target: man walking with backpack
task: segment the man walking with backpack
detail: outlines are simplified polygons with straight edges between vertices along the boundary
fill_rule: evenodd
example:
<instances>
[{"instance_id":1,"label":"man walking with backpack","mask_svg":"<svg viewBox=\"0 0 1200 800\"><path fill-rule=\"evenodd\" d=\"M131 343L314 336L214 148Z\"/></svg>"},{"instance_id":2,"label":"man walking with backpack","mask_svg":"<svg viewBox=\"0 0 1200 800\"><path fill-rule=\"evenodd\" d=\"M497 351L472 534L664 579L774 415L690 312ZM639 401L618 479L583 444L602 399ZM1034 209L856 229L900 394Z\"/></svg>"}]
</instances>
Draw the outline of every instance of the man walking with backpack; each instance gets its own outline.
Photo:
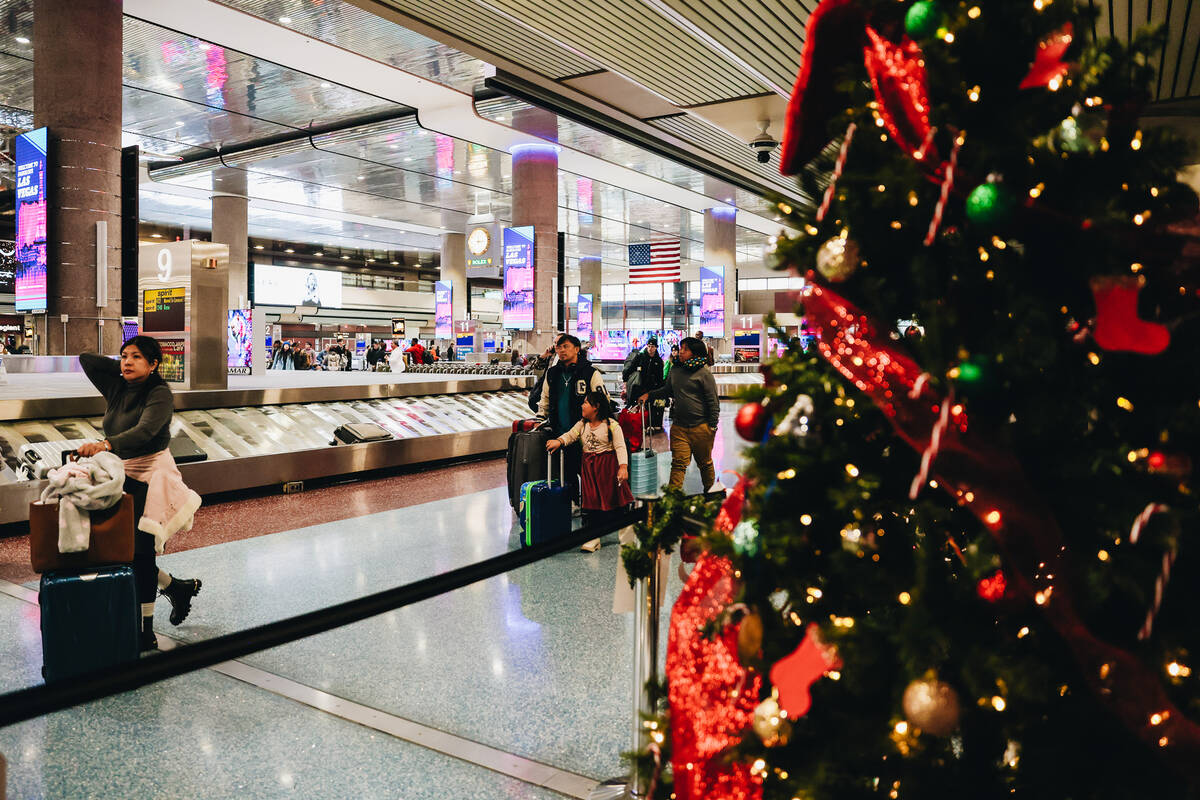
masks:
<instances>
[{"instance_id":1,"label":"man walking with backpack","mask_svg":"<svg viewBox=\"0 0 1200 800\"><path fill-rule=\"evenodd\" d=\"M670 434L672 465L669 487L681 489L689 462L694 459L700 471L704 490L709 491L717 484L712 454L719 419L720 409L715 380L707 365L707 351L704 344L694 337L687 337L680 342L679 361L672 368L665 383L655 390L643 393L638 399L642 404L652 399L672 399L672 427Z\"/></svg>"}]
</instances>

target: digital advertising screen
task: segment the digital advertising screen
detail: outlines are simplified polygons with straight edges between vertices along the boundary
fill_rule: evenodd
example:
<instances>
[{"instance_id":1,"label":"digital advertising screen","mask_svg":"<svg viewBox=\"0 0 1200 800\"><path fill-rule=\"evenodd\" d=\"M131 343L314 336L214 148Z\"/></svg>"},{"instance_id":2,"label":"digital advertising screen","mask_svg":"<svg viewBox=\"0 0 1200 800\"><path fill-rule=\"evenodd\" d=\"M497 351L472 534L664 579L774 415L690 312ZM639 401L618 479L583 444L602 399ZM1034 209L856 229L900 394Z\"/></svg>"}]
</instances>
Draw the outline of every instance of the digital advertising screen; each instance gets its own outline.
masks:
<instances>
[{"instance_id":1,"label":"digital advertising screen","mask_svg":"<svg viewBox=\"0 0 1200 800\"><path fill-rule=\"evenodd\" d=\"M159 370L160 375L168 382L185 382L185 338L158 338L163 355Z\"/></svg>"},{"instance_id":2,"label":"digital advertising screen","mask_svg":"<svg viewBox=\"0 0 1200 800\"><path fill-rule=\"evenodd\" d=\"M483 353L495 353L497 345L495 333L487 332L483 336Z\"/></svg>"},{"instance_id":3,"label":"digital advertising screen","mask_svg":"<svg viewBox=\"0 0 1200 800\"><path fill-rule=\"evenodd\" d=\"M459 333L456 337L456 359L461 360L462 356L473 353L475 337L473 333Z\"/></svg>"},{"instance_id":4,"label":"digital advertising screen","mask_svg":"<svg viewBox=\"0 0 1200 800\"><path fill-rule=\"evenodd\" d=\"M534 226L522 226L513 228L504 228L502 233L503 293L503 304L502 319L504 328L513 330L532 331L534 326Z\"/></svg>"},{"instance_id":5,"label":"digital advertising screen","mask_svg":"<svg viewBox=\"0 0 1200 800\"><path fill-rule=\"evenodd\" d=\"M143 330L147 332L172 332L183 331L186 326L185 317L186 287L170 287L158 289L143 290Z\"/></svg>"},{"instance_id":6,"label":"digital advertising screen","mask_svg":"<svg viewBox=\"0 0 1200 800\"><path fill-rule=\"evenodd\" d=\"M248 309L234 309L228 311L227 356L228 375L251 375L253 338L252 331L252 311Z\"/></svg>"},{"instance_id":7,"label":"digital advertising screen","mask_svg":"<svg viewBox=\"0 0 1200 800\"><path fill-rule=\"evenodd\" d=\"M254 264L255 303L259 304L301 306L315 306L337 308L342 307L342 274L335 271Z\"/></svg>"},{"instance_id":8,"label":"digital advertising screen","mask_svg":"<svg viewBox=\"0 0 1200 800\"><path fill-rule=\"evenodd\" d=\"M579 294L577 301L577 314L575 335L582 341L590 341L593 337L593 294Z\"/></svg>"},{"instance_id":9,"label":"digital advertising screen","mask_svg":"<svg viewBox=\"0 0 1200 800\"><path fill-rule=\"evenodd\" d=\"M453 290L451 282L437 281L435 285L435 337L439 339L448 339L453 335L452 317L452 296Z\"/></svg>"},{"instance_id":10,"label":"digital advertising screen","mask_svg":"<svg viewBox=\"0 0 1200 800\"><path fill-rule=\"evenodd\" d=\"M17 312L44 312L47 306L48 268L48 181L47 128L40 128L16 137L15 157L16 251L16 266L14 280Z\"/></svg>"},{"instance_id":11,"label":"digital advertising screen","mask_svg":"<svg viewBox=\"0 0 1200 800\"><path fill-rule=\"evenodd\" d=\"M0 241L0 293L11 294L15 292L16 258L15 242Z\"/></svg>"},{"instance_id":12,"label":"digital advertising screen","mask_svg":"<svg viewBox=\"0 0 1200 800\"><path fill-rule=\"evenodd\" d=\"M705 266L700 268L701 293L700 328L705 337L724 338L724 266Z\"/></svg>"},{"instance_id":13,"label":"digital advertising screen","mask_svg":"<svg viewBox=\"0 0 1200 800\"><path fill-rule=\"evenodd\" d=\"M601 330L594 333L595 343L592 349L589 358L594 361L622 361L628 353L630 346L629 332L624 330Z\"/></svg>"},{"instance_id":14,"label":"digital advertising screen","mask_svg":"<svg viewBox=\"0 0 1200 800\"><path fill-rule=\"evenodd\" d=\"M734 330L734 361L739 362L751 362L758 361L760 356L760 348L761 334L759 330L739 330Z\"/></svg>"}]
</instances>

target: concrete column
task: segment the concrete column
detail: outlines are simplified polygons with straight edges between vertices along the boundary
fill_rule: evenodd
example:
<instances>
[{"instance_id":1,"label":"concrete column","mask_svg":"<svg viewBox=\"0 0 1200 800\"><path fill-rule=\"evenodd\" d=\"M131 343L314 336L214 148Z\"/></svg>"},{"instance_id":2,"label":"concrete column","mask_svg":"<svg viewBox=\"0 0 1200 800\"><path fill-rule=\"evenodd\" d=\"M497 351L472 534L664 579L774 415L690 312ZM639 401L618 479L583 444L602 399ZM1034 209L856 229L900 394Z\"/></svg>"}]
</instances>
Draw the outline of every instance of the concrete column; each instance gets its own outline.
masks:
<instances>
[{"instance_id":1,"label":"concrete column","mask_svg":"<svg viewBox=\"0 0 1200 800\"><path fill-rule=\"evenodd\" d=\"M735 304L736 294L736 209L724 207L705 209L704 216L704 262L706 266L724 266L724 285L725 299L723 344L718 348L720 353L731 353L733 318L736 312Z\"/></svg>"},{"instance_id":2,"label":"concrete column","mask_svg":"<svg viewBox=\"0 0 1200 800\"><path fill-rule=\"evenodd\" d=\"M248 308L248 215L247 174L244 170L229 168L220 168L213 171L212 218L212 242L229 246L228 300L228 309Z\"/></svg>"},{"instance_id":3,"label":"concrete column","mask_svg":"<svg viewBox=\"0 0 1200 800\"><path fill-rule=\"evenodd\" d=\"M558 260L558 147L547 143L519 145L513 148L512 161L513 180L512 213L514 226L533 225L535 236L535 281L534 330L526 334L517 334L523 341L522 352L540 352L553 343L557 327L566 327L563 320L554 321L554 280L557 276Z\"/></svg>"},{"instance_id":4,"label":"concrete column","mask_svg":"<svg viewBox=\"0 0 1200 800\"><path fill-rule=\"evenodd\" d=\"M602 276L602 263L599 255L581 257L579 263L580 275L579 294L589 294L593 295L594 313L598 320L601 298Z\"/></svg>"},{"instance_id":5,"label":"concrete column","mask_svg":"<svg viewBox=\"0 0 1200 800\"><path fill-rule=\"evenodd\" d=\"M466 234L448 233L442 236L440 267L440 281L452 283L452 322L466 319L467 310L466 248Z\"/></svg>"},{"instance_id":6,"label":"concrete column","mask_svg":"<svg viewBox=\"0 0 1200 800\"><path fill-rule=\"evenodd\" d=\"M112 0L38 0L34 21L34 126L48 126L52 152L48 180L51 195L48 213L50 232L47 350L48 354L72 354L99 349L114 354L120 345L120 184L122 89L122 6ZM109 303L102 309L96 306L96 222L107 222ZM69 314L65 338L59 315ZM98 329L97 317L104 317L106 324Z\"/></svg>"}]
</instances>

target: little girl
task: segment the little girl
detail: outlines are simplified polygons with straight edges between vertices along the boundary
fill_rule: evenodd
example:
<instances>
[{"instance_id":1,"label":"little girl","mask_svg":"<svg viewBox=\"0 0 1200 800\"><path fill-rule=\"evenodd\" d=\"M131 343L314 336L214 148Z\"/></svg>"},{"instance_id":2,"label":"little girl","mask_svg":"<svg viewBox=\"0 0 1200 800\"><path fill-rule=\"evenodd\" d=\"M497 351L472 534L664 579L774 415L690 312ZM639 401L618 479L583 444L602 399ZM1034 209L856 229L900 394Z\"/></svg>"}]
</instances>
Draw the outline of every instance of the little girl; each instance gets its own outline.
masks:
<instances>
[{"instance_id":1,"label":"little girl","mask_svg":"<svg viewBox=\"0 0 1200 800\"><path fill-rule=\"evenodd\" d=\"M561 436L547 442L547 450L552 453L565 445L581 441L583 454L581 470L581 508L585 516L585 524L608 512L620 510L634 502L629 485L628 458L624 436L612 413L612 404L606 393L601 391L588 391L582 403L581 411L583 419ZM582 550L593 552L601 546L598 538L583 544Z\"/></svg>"}]
</instances>

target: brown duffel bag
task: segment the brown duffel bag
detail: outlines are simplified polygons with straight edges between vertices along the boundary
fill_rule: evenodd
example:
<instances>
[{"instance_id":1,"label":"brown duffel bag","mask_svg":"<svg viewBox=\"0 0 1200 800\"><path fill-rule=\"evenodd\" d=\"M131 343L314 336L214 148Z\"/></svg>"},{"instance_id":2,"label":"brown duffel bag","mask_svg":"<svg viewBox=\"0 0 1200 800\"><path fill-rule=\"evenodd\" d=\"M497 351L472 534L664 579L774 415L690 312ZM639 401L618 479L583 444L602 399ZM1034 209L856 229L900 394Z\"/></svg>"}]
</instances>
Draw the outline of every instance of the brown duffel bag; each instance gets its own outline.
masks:
<instances>
[{"instance_id":1,"label":"brown duffel bag","mask_svg":"<svg viewBox=\"0 0 1200 800\"><path fill-rule=\"evenodd\" d=\"M63 569L83 569L99 565L129 563L134 559L134 511L133 498L125 492L120 501L108 509L90 512L91 533L88 550L63 554L58 551L59 523L58 503L31 502L29 508L31 562L34 572L39 573Z\"/></svg>"}]
</instances>

